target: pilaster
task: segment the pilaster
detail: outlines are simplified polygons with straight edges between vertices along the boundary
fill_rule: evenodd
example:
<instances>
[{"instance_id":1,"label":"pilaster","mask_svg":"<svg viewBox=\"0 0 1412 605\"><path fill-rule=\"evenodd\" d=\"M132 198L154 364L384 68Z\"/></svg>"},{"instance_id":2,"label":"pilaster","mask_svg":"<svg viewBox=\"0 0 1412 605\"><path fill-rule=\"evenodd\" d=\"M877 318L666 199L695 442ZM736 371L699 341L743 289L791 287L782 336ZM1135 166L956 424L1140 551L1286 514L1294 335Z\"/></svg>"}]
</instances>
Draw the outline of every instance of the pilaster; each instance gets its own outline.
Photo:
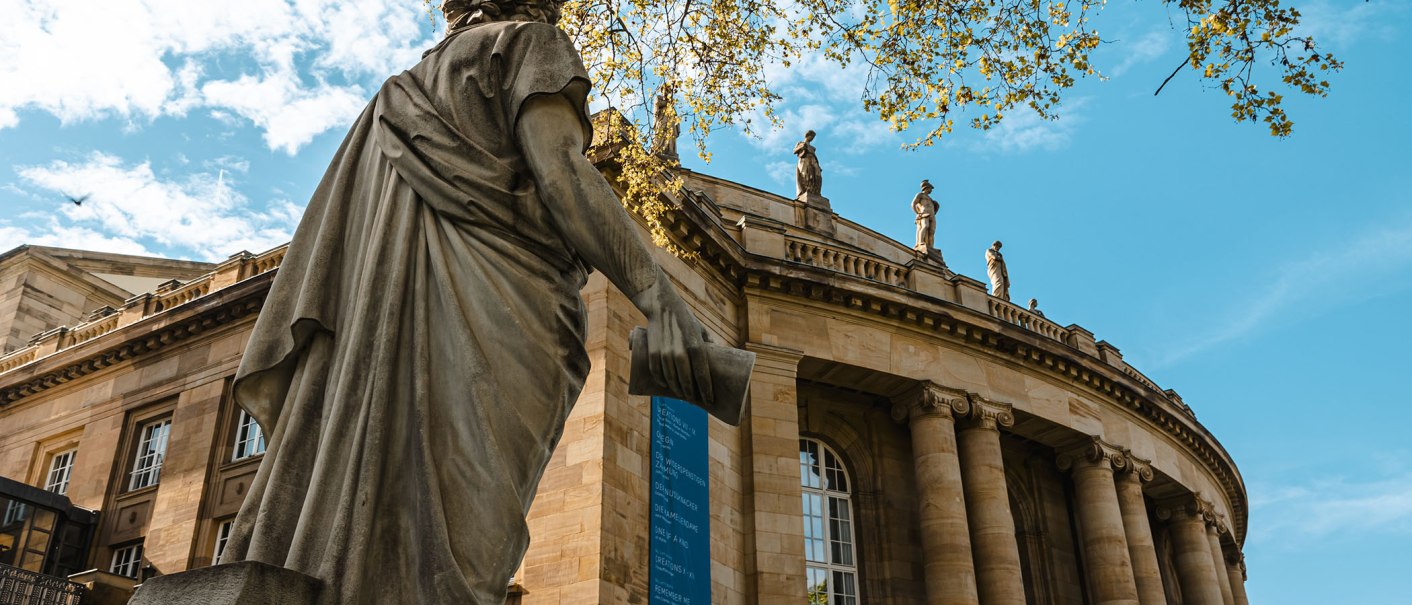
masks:
<instances>
[{"instance_id":1,"label":"pilaster","mask_svg":"<svg viewBox=\"0 0 1412 605\"><path fill-rule=\"evenodd\" d=\"M757 354L756 363L751 379L749 409L743 429L750 487L746 492L750 551L747 561L751 602L763 604L807 602L803 529L800 508L799 427L797 389L798 364L803 354L795 350L749 342L745 348Z\"/></svg>"}]
</instances>

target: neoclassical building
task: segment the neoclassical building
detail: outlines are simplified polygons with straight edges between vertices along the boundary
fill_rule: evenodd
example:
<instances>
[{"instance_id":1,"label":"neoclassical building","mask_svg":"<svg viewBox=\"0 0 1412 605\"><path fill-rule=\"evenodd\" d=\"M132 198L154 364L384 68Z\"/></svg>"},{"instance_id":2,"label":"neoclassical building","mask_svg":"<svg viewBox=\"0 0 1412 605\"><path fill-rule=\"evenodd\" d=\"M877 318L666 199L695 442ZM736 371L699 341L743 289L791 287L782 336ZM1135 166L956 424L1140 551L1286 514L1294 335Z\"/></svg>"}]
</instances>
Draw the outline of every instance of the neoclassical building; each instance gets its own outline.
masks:
<instances>
[{"instance_id":1,"label":"neoclassical building","mask_svg":"<svg viewBox=\"0 0 1412 605\"><path fill-rule=\"evenodd\" d=\"M1063 325L989 294L986 285L827 209L816 196L802 202L701 173L685 172L686 190L670 201L669 232L688 256L658 255L717 339L757 353L746 418L738 428L709 420L709 582L714 603L1181 605L1244 605L1246 493L1234 461L1174 391L1162 389L1124 361L1118 349L1078 325ZM239 254L212 265L22 246L0 256L0 477L7 513L0 531L0 565L58 576L96 567L79 581L96 590L122 576L165 574L211 564L262 456L261 429L231 403L229 385L284 250ZM591 375L562 435L528 518L533 542L511 591L523 603L646 603L648 595L652 420L647 398L628 395L628 332L645 321L623 295L596 274L581 293L589 310ZM607 175L614 172L611 156L598 158Z\"/></svg>"}]
</instances>

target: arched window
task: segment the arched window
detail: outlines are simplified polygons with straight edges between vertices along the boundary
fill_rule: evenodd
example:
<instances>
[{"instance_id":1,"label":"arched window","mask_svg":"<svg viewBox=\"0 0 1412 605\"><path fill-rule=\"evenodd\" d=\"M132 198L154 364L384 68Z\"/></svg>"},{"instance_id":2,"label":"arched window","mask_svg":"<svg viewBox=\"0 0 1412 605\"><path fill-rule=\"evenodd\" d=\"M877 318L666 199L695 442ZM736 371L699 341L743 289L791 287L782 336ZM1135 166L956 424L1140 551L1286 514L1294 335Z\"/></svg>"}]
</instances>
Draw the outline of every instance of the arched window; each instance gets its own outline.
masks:
<instances>
[{"instance_id":1,"label":"arched window","mask_svg":"<svg viewBox=\"0 0 1412 605\"><path fill-rule=\"evenodd\" d=\"M800 439L800 456L803 520L809 605L856 605L858 601L858 585L849 479L838 455L821 442L810 439Z\"/></svg>"}]
</instances>

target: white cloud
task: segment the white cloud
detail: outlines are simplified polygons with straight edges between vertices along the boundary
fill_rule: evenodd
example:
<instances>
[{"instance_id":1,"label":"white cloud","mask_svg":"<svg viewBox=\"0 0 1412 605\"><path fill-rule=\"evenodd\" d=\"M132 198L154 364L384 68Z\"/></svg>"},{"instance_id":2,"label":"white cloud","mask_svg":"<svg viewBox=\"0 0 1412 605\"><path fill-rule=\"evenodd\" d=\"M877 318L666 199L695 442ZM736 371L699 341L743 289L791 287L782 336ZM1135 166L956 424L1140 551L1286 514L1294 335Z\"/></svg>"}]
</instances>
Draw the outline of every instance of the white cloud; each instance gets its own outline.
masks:
<instances>
[{"instance_id":1,"label":"white cloud","mask_svg":"<svg viewBox=\"0 0 1412 605\"><path fill-rule=\"evenodd\" d=\"M995 151L1007 153L1021 153L1037 150L1055 151L1067 147L1077 126L1085 121L1082 110L1088 103L1088 99L1081 97L1069 101L1060 111L1060 118L1046 121L1028 108L1017 108L1014 113L1006 115L999 125L984 132L972 146L979 151Z\"/></svg>"},{"instance_id":2,"label":"white cloud","mask_svg":"<svg viewBox=\"0 0 1412 605\"><path fill-rule=\"evenodd\" d=\"M1169 28L1164 28L1151 31L1131 41L1125 41L1115 45L1117 52L1124 53L1123 59L1106 73L1117 78L1135 67L1155 60L1166 54L1173 45L1174 32Z\"/></svg>"},{"instance_id":3,"label":"white cloud","mask_svg":"<svg viewBox=\"0 0 1412 605\"><path fill-rule=\"evenodd\" d=\"M1372 38L1386 41L1396 38L1399 33L1395 25L1395 15L1408 9L1404 2L1356 2L1321 0L1310 0L1298 7L1301 13L1300 35L1312 35L1321 46L1334 50L1344 50L1361 40Z\"/></svg>"},{"instance_id":4,"label":"white cloud","mask_svg":"<svg viewBox=\"0 0 1412 605\"><path fill-rule=\"evenodd\" d=\"M1202 318L1202 325L1211 327L1198 331L1183 343L1162 352L1157 365L1167 365L1218 345L1243 338L1292 311L1308 312L1315 307L1353 298L1373 296L1378 292L1376 288L1352 287L1348 284L1377 284L1380 277L1412 265L1412 220L1378 228L1344 239L1341 246L1316 251L1312 254L1277 267L1262 279L1255 279L1248 291L1257 292L1258 296L1236 300L1224 318Z\"/></svg>"},{"instance_id":5,"label":"white cloud","mask_svg":"<svg viewBox=\"0 0 1412 605\"><path fill-rule=\"evenodd\" d=\"M83 227L61 225L57 220L50 219L41 232L18 227L0 225L0 252L7 251L24 244L43 246L62 247L113 253L151 256L152 253L140 243L128 238L114 237Z\"/></svg>"},{"instance_id":6,"label":"white cloud","mask_svg":"<svg viewBox=\"0 0 1412 605\"><path fill-rule=\"evenodd\" d=\"M1258 485L1250 488L1252 518L1259 516L1263 521L1251 526L1251 541L1261 543L1274 543L1295 547L1308 540L1349 532L1383 532L1412 533L1412 475L1401 473L1396 476L1368 481L1355 481L1342 477L1327 478L1291 486L1266 488Z\"/></svg>"},{"instance_id":7,"label":"white cloud","mask_svg":"<svg viewBox=\"0 0 1412 605\"><path fill-rule=\"evenodd\" d=\"M0 0L0 55L7 59L0 63L0 129L18 124L18 109L35 109L53 114L66 123L115 117L132 121L132 126L165 115L183 115L195 108L242 116L265 131L266 144L291 153L319 133L349 121L352 104L361 107L373 86L398 69L413 64L431 34L419 3L400 0L241 0L237 2L193 2L178 0L111 0L96 7L88 3L35 0ZM255 69L230 77L212 75L221 64L253 65ZM304 73L292 68L296 63L310 66Z\"/></svg>"},{"instance_id":8,"label":"white cloud","mask_svg":"<svg viewBox=\"0 0 1412 605\"><path fill-rule=\"evenodd\" d=\"M29 242L114 251L161 248L210 260L219 260L241 249L259 252L289 240L300 210L284 200L261 212L245 197L232 187L231 172L220 168L214 173L197 173L180 180L159 179L148 162L130 165L113 156L96 153L80 163L58 161L47 165L19 169L22 179L31 185L60 194L90 197L81 205L63 204L59 217L52 218L39 228L24 231Z\"/></svg>"}]
</instances>

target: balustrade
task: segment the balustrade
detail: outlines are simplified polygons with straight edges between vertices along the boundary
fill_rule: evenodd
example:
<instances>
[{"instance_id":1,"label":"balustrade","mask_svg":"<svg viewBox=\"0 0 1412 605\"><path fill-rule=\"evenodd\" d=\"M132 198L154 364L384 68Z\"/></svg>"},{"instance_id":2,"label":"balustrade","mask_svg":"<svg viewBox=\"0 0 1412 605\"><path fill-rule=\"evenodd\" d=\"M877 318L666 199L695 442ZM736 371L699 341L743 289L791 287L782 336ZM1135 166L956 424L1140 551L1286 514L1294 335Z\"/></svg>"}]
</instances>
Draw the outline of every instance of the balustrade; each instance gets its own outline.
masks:
<instances>
[{"instance_id":1,"label":"balustrade","mask_svg":"<svg viewBox=\"0 0 1412 605\"><path fill-rule=\"evenodd\" d=\"M891 285L902 286L906 283L906 267L883 259L803 240L791 239L787 241L786 260L827 269Z\"/></svg>"},{"instance_id":2,"label":"balustrade","mask_svg":"<svg viewBox=\"0 0 1412 605\"><path fill-rule=\"evenodd\" d=\"M991 316L1010 324L1015 325L1050 339L1066 344L1069 340L1069 334L1067 330L1055 323L1008 302L992 297L989 301L989 311Z\"/></svg>"}]
</instances>

